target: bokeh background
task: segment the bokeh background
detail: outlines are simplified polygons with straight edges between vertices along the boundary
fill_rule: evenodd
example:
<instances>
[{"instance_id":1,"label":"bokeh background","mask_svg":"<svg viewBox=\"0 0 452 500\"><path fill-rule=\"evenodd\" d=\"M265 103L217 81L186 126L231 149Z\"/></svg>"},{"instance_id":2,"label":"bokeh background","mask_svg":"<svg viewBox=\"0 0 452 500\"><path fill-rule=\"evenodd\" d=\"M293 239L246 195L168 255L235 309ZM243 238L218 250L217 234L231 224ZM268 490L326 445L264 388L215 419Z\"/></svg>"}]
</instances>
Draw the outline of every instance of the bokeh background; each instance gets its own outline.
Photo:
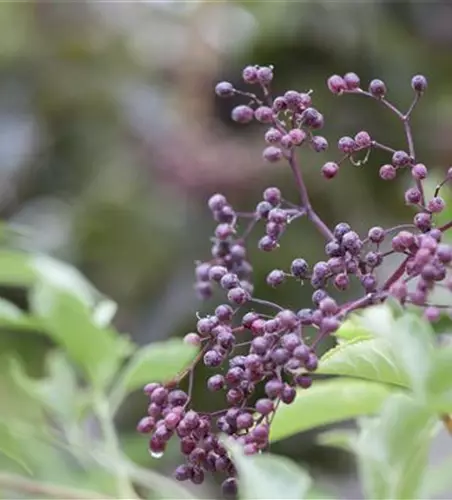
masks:
<instances>
[{"instance_id":1,"label":"bokeh background","mask_svg":"<svg viewBox=\"0 0 452 500\"><path fill-rule=\"evenodd\" d=\"M319 175L322 163L339 157L334 145L339 137L366 130L380 142L399 149L405 147L402 126L384 107L356 96L334 97L326 89L326 78L333 73L357 72L364 83L377 77L386 81L390 100L405 109L411 101L410 76L421 72L429 78L429 89L412 118L418 158L440 173L452 163L452 4L448 2L390 1L195 1L58 1L1 2L0 7L0 213L3 219L21 228L20 247L50 254L75 265L103 292L120 304L115 324L142 345L192 331L196 312L211 311L218 297L206 304L198 303L192 288L194 260L208 258L210 234L214 226L204 202L215 191L224 192L237 208L252 210L267 185L281 185L287 198L296 200L287 166L262 163L263 127L241 127L230 122L231 101L217 99L212 90L217 81L226 79L241 87L240 70L247 64L275 65L275 91L314 89L315 102L326 118L324 134L330 141L330 150L319 155L304 149L300 153L313 203L330 225L345 220L362 232L375 223L385 226L410 220L410 211L403 205L403 189L409 178L388 184L378 179L378 168L387 158L374 152L368 165L361 167L345 166L336 180L327 182ZM263 285L267 271L288 265L298 255L312 261L322 250L321 238L304 220L294 222L278 251L267 256L251 249L257 295L298 309L310 305L310 288L290 285L272 292ZM347 456L315 445L315 436L306 435L274 447L275 452L287 454L315 469L328 489L349 498L358 494L353 479L353 468ZM141 464L169 472L177 459L176 447L158 462L147 455L146 440L134 434L134 426L146 408L146 401L137 393L119 414L118 424L126 451ZM0 351L23 359L31 373L39 373L47 347L37 337L0 332ZM197 373L196 398L199 406L210 409L221 403L203 392L203 373Z\"/></svg>"}]
</instances>

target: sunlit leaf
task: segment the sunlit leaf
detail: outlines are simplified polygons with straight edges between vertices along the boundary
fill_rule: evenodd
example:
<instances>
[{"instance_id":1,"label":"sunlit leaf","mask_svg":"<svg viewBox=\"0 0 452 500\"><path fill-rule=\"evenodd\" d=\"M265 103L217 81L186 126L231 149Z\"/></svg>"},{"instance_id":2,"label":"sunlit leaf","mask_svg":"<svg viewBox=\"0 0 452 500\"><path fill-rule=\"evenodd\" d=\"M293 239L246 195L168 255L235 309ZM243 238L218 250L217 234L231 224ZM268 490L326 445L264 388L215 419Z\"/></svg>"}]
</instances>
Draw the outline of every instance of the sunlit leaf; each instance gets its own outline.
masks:
<instances>
[{"instance_id":1,"label":"sunlit leaf","mask_svg":"<svg viewBox=\"0 0 452 500\"><path fill-rule=\"evenodd\" d=\"M245 456L241 447L236 443L229 440L224 440L232 456L233 461L238 471L239 483L239 498L242 500L279 499L277 500L290 499L305 499L311 484L311 479L308 473L287 458L269 454L256 455L252 456Z\"/></svg>"},{"instance_id":2,"label":"sunlit leaf","mask_svg":"<svg viewBox=\"0 0 452 500\"><path fill-rule=\"evenodd\" d=\"M330 380L316 381L309 390L299 390L295 401L289 405L281 405L276 413L271 426L270 439L274 441L280 440L309 429L359 416L377 412L386 398L391 394L391 389L383 384L367 381L341 378Z\"/></svg>"},{"instance_id":3,"label":"sunlit leaf","mask_svg":"<svg viewBox=\"0 0 452 500\"><path fill-rule=\"evenodd\" d=\"M327 352L321 359L319 364L318 373L334 375L340 375L359 378L406 387L409 385L409 380L406 374L398 364L390 343L386 338L358 338L351 341L342 343Z\"/></svg>"}]
</instances>

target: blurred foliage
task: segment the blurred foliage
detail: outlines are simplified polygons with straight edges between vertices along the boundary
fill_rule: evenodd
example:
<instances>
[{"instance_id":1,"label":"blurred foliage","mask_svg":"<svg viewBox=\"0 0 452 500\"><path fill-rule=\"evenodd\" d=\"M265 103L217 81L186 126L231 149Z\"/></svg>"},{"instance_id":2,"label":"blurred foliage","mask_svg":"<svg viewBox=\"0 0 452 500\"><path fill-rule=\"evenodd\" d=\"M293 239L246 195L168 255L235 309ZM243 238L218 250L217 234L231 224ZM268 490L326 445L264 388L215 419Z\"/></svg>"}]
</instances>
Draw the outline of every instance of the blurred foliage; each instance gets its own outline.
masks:
<instances>
[{"instance_id":1,"label":"blurred foliage","mask_svg":"<svg viewBox=\"0 0 452 500\"><path fill-rule=\"evenodd\" d=\"M76 265L101 290L119 304L115 325L140 345L180 335L193 329L195 311L214 306L197 304L192 291L193 260L207 258L211 228L204 202L210 192L221 190L244 211L258 202L262 189L273 182L283 187L288 199L295 195L288 170L261 164L262 129L236 127L228 120L231 103L217 100L211 91L216 80L227 79L239 85L240 69L247 63L273 64L276 69L275 92L291 88L314 89L316 102L326 117L325 133L332 147L320 156L304 150L302 160L315 206L331 224L345 219L364 232L371 224L389 225L409 219L411 212L403 205L402 194L406 177L390 185L378 180L378 167L386 158L376 154L364 168L346 167L333 183L324 182L319 175L320 164L335 156L334 142L342 135L351 135L363 128L393 147L404 147L401 125L385 110L356 96L336 98L326 92L325 79L332 73L358 72L364 82L378 76L388 82L390 100L407 107L411 99L409 83L412 74L422 72L429 78L429 90L416 111L413 122L418 157L441 175L451 157L452 95L449 79L452 14L450 3L382 2L371 0L359 3L318 0L310 2L36 2L3 2L0 8L0 211L8 226L1 229L2 242L9 242L0 252L0 280L2 317L0 347L3 360L17 359L30 375L43 375L50 338L30 333L31 320L20 312L30 310L28 287L36 281L33 269L24 264L22 251L43 252ZM263 287L264 275L274 266L275 255L264 255L252 250L257 295L299 308L310 302L310 289L289 285L275 291ZM301 220L286 235L277 256L279 267L302 255L311 261L321 248L317 235ZM118 418L123 440L137 459L149 467L132 430L145 405L141 396L131 396ZM276 445L275 450L313 463L327 459L308 436ZM2 367L0 390L3 412L27 411L28 398L18 399ZM217 405L214 398L205 402L202 389L204 374L200 372L195 385L195 397L206 407ZM108 380L111 368L99 368ZM41 259L38 268L49 272ZM36 447L36 458L46 453ZM329 460L337 470L339 460ZM169 453L164 469L173 459Z\"/></svg>"}]
</instances>

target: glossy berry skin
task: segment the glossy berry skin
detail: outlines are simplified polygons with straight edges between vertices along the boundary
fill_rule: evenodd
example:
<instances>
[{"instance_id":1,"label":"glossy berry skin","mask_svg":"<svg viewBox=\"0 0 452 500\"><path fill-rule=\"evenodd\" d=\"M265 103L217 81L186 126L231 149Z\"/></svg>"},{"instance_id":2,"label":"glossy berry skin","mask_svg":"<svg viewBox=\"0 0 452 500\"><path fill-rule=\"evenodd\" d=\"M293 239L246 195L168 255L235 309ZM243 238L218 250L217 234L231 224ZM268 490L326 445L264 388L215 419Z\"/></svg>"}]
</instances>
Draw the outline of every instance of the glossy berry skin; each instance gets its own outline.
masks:
<instances>
[{"instance_id":1,"label":"glossy berry skin","mask_svg":"<svg viewBox=\"0 0 452 500\"><path fill-rule=\"evenodd\" d=\"M428 85L427 80L424 75L414 75L411 81L411 86L413 90L417 92L422 93L426 90Z\"/></svg>"},{"instance_id":2,"label":"glossy berry skin","mask_svg":"<svg viewBox=\"0 0 452 500\"><path fill-rule=\"evenodd\" d=\"M217 84L215 88L215 92L218 96L223 98L232 97L234 94L234 89L233 85L229 82L224 81Z\"/></svg>"},{"instance_id":3,"label":"glossy berry skin","mask_svg":"<svg viewBox=\"0 0 452 500\"><path fill-rule=\"evenodd\" d=\"M327 83L328 89L334 94L340 94L344 91L347 90L347 85L345 81L341 76L337 75L333 75L328 79Z\"/></svg>"},{"instance_id":4,"label":"glossy berry skin","mask_svg":"<svg viewBox=\"0 0 452 500\"><path fill-rule=\"evenodd\" d=\"M382 98L386 95L387 89L385 84L382 80L376 79L375 79L370 82L369 87L369 91L372 96L378 98Z\"/></svg>"},{"instance_id":5,"label":"glossy berry skin","mask_svg":"<svg viewBox=\"0 0 452 500\"><path fill-rule=\"evenodd\" d=\"M238 123L242 124L246 124L252 121L254 117L254 112L252 108L248 106L244 105L239 105L232 110L231 116L232 120Z\"/></svg>"},{"instance_id":6,"label":"glossy berry skin","mask_svg":"<svg viewBox=\"0 0 452 500\"><path fill-rule=\"evenodd\" d=\"M355 73L351 72L345 74L343 78L348 90L352 91L358 89L360 86L360 80L359 76Z\"/></svg>"}]
</instances>

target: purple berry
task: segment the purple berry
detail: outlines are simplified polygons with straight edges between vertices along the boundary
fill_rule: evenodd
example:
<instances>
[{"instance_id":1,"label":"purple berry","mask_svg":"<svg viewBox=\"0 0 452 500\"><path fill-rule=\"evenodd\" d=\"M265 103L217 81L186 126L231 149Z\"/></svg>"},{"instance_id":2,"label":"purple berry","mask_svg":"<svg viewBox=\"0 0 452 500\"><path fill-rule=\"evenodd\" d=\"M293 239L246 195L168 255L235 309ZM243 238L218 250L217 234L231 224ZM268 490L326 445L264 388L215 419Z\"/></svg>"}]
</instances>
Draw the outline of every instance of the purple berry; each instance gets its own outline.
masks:
<instances>
[{"instance_id":1,"label":"purple berry","mask_svg":"<svg viewBox=\"0 0 452 500\"><path fill-rule=\"evenodd\" d=\"M409 188L405 193L405 200L407 204L419 204L421 200L421 195L420 191L416 188Z\"/></svg>"},{"instance_id":2,"label":"purple berry","mask_svg":"<svg viewBox=\"0 0 452 500\"><path fill-rule=\"evenodd\" d=\"M430 212L435 213L439 213L443 211L445 207L445 202L443 198L439 197L434 197L428 202L427 207Z\"/></svg>"},{"instance_id":3,"label":"purple berry","mask_svg":"<svg viewBox=\"0 0 452 500\"><path fill-rule=\"evenodd\" d=\"M392 160L392 164L396 167L403 167L407 165L411 162L411 159L409 155L404 151L396 151L393 153Z\"/></svg>"},{"instance_id":4,"label":"purple berry","mask_svg":"<svg viewBox=\"0 0 452 500\"><path fill-rule=\"evenodd\" d=\"M260 106L255 110L254 115L257 121L261 122L262 123L272 123L273 119L273 111L270 107L264 106Z\"/></svg>"},{"instance_id":5,"label":"purple berry","mask_svg":"<svg viewBox=\"0 0 452 500\"><path fill-rule=\"evenodd\" d=\"M220 97L225 98L230 97L234 95L234 89L233 85L229 82L225 81L218 83L215 88L215 93Z\"/></svg>"},{"instance_id":6,"label":"purple berry","mask_svg":"<svg viewBox=\"0 0 452 500\"><path fill-rule=\"evenodd\" d=\"M257 70L256 66L248 66L243 69L242 73L242 77L245 83L252 84L257 82L258 81L257 74Z\"/></svg>"},{"instance_id":7,"label":"purple berry","mask_svg":"<svg viewBox=\"0 0 452 500\"><path fill-rule=\"evenodd\" d=\"M329 90L334 94L340 95L343 91L347 90L347 85L345 81L341 76L337 75L332 75L332 76L328 78L327 85Z\"/></svg>"},{"instance_id":8,"label":"purple berry","mask_svg":"<svg viewBox=\"0 0 452 500\"><path fill-rule=\"evenodd\" d=\"M281 270L279 270L275 269L268 274L266 280L267 284L272 287L275 287L283 283L285 279L285 273Z\"/></svg>"},{"instance_id":9,"label":"purple berry","mask_svg":"<svg viewBox=\"0 0 452 500\"><path fill-rule=\"evenodd\" d=\"M236 287L229 290L227 296L229 301L237 305L241 305L245 303L250 299L250 295L249 292L244 289L240 287Z\"/></svg>"},{"instance_id":10,"label":"purple berry","mask_svg":"<svg viewBox=\"0 0 452 500\"><path fill-rule=\"evenodd\" d=\"M349 154L354 152L356 148L356 144L353 138L352 138L348 136L344 136L339 139L338 144L338 149L342 152L346 154Z\"/></svg>"},{"instance_id":11,"label":"purple berry","mask_svg":"<svg viewBox=\"0 0 452 500\"><path fill-rule=\"evenodd\" d=\"M209 391L216 392L224 388L225 382L224 378L221 374L217 374L212 376L207 380L207 386Z\"/></svg>"},{"instance_id":12,"label":"purple berry","mask_svg":"<svg viewBox=\"0 0 452 500\"><path fill-rule=\"evenodd\" d=\"M221 365L223 361L223 358L217 351L213 350L208 350L204 355L203 359L205 366L210 368L215 367L217 367Z\"/></svg>"},{"instance_id":13,"label":"purple berry","mask_svg":"<svg viewBox=\"0 0 452 500\"><path fill-rule=\"evenodd\" d=\"M264 138L267 143L270 144L277 144L280 142L283 135L280 131L275 128L270 128L265 134Z\"/></svg>"},{"instance_id":14,"label":"purple berry","mask_svg":"<svg viewBox=\"0 0 452 500\"><path fill-rule=\"evenodd\" d=\"M232 111L231 116L232 120L238 123L244 124L248 123L252 121L254 116L254 112L253 109L249 106L244 105L240 105L235 107Z\"/></svg>"},{"instance_id":15,"label":"purple berry","mask_svg":"<svg viewBox=\"0 0 452 500\"><path fill-rule=\"evenodd\" d=\"M275 113L277 113L286 109L287 109L287 102L285 98L280 96L276 98L275 99L273 102L272 108Z\"/></svg>"},{"instance_id":16,"label":"purple berry","mask_svg":"<svg viewBox=\"0 0 452 500\"><path fill-rule=\"evenodd\" d=\"M281 191L276 187L269 187L264 191L263 195L263 199L267 202L271 204L272 206L276 206L280 204L281 202Z\"/></svg>"},{"instance_id":17,"label":"purple berry","mask_svg":"<svg viewBox=\"0 0 452 500\"><path fill-rule=\"evenodd\" d=\"M421 163L417 163L419 164L414 165L412 169L411 168L411 173L414 179L418 180L422 180L426 178L428 173L428 171L425 165Z\"/></svg>"},{"instance_id":18,"label":"purple berry","mask_svg":"<svg viewBox=\"0 0 452 500\"><path fill-rule=\"evenodd\" d=\"M208 205L210 210L213 211L217 211L222 209L227 203L227 201L224 195L218 193L211 196L208 201Z\"/></svg>"},{"instance_id":19,"label":"purple berry","mask_svg":"<svg viewBox=\"0 0 452 500\"><path fill-rule=\"evenodd\" d=\"M292 387L287 384L286 383L281 393L281 401L286 404L291 404L294 400L296 396L296 390Z\"/></svg>"},{"instance_id":20,"label":"purple berry","mask_svg":"<svg viewBox=\"0 0 452 500\"><path fill-rule=\"evenodd\" d=\"M262 155L264 160L268 162L273 163L278 162L283 157L283 153L281 149L277 147L273 146L267 146L269 147L265 148Z\"/></svg>"},{"instance_id":21,"label":"purple berry","mask_svg":"<svg viewBox=\"0 0 452 500\"><path fill-rule=\"evenodd\" d=\"M301 120L303 124L307 127L314 129L319 129L323 127L324 121L323 115L318 111L314 108L309 107L305 109L301 115Z\"/></svg>"},{"instance_id":22,"label":"purple berry","mask_svg":"<svg viewBox=\"0 0 452 500\"><path fill-rule=\"evenodd\" d=\"M262 415L269 415L274 410L274 406L273 402L269 399L259 399L256 403L255 405L256 411Z\"/></svg>"},{"instance_id":23,"label":"purple berry","mask_svg":"<svg viewBox=\"0 0 452 500\"><path fill-rule=\"evenodd\" d=\"M291 129L288 134L293 145L294 145L298 146L302 144L306 138L306 134L303 130L299 129Z\"/></svg>"},{"instance_id":24,"label":"purple berry","mask_svg":"<svg viewBox=\"0 0 452 500\"><path fill-rule=\"evenodd\" d=\"M144 434L149 433L153 431L156 423L154 418L150 416L148 416L142 418L137 425L137 431Z\"/></svg>"},{"instance_id":25,"label":"purple berry","mask_svg":"<svg viewBox=\"0 0 452 500\"><path fill-rule=\"evenodd\" d=\"M359 88L360 86L360 79L357 74L352 72L348 72L343 77L346 84L348 90L355 90Z\"/></svg>"},{"instance_id":26,"label":"purple berry","mask_svg":"<svg viewBox=\"0 0 452 500\"><path fill-rule=\"evenodd\" d=\"M384 97L387 91L386 85L383 81L378 79L375 79L370 82L369 89L369 91L372 95L373 97L380 98Z\"/></svg>"},{"instance_id":27,"label":"purple berry","mask_svg":"<svg viewBox=\"0 0 452 500\"><path fill-rule=\"evenodd\" d=\"M267 67L263 66L265 67L260 67L257 71L257 78L260 83L264 85L268 84L272 81L273 77L273 72L271 67Z\"/></svg>"},{"instance_id":28,"label":"purple berry","mask_svg":"<svg viewBox=\"0 0 452 500\"><path fill-rule=\"evenodd\" d=\"M372 145L372 140L368 132L364 131L359 131L355 136L354 140L356 144L359 148L368 148Z\"/></svg>"},{"instance_id":29,"label":"purple berry","mask_svg":"<svg viewBox=\"0 0 452 500\"><path fill-rule=\"evenodd\" d=\"M322 175L326 178L324 179L330 179L334 178L337 174L339 170L339 166L336 163L332 162L327 162L322 166L321 171Z\"/></svg>"},{"instance_id":30,"label":"purple berry","mask_svg":"<svg viewBox=\"0 0 452 500\"><path fill-rule=\"evenodd\" d=\"M393 165L387 164L385 164L380 168L379 173L380 178L387 181L395 179L396 175L396 169Z\"/></svg>"},{"instance_id":31,"label":"purple berry","mask_svg":"<svg viewBox=\"0 0 452 500\"><path fill-rule=\"evenodd\" d=\"M420 93L424 92L427 88L427 79L422 75L414 75L411 81L411 86L413 90Z\"/></svg>"},{"instance_id":32,"label":"purple berry","mask_svg":"<svg viewBox=\"0 0 452 500\"><path fill-rule=\"evenodd\" d=\"M291 273L294 277L304 279L302 278L307 278L309 269L308 263L304 259L300 258L296 258L298 259L293 260L291 264L291 270L290 268Z\"/></svg>"}]
</instances>

